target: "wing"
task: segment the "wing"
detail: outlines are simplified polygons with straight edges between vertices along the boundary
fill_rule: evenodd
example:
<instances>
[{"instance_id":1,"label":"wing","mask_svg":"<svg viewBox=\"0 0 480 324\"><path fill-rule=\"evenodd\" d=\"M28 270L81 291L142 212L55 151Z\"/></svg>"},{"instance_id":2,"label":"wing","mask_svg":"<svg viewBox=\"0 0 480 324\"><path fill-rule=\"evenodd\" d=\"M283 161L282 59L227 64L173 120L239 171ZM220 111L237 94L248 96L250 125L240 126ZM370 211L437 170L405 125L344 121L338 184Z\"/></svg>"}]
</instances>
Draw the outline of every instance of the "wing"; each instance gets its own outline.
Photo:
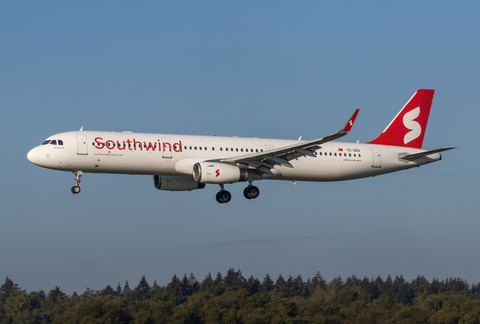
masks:
<instances>
[{"instance_id":1,"label":"wing","mask_svg":"<svg viewBox=\"0 0 480 324\"><path fill-rule=\"evenodd\" d=\"M280 165L288 167L293 167L289 161L304 156L316 157L315 150L319 149L321 144L335 140L346 135L351 129L360 109L357 109L352 116L340 130L334 134L310 141L302 141L297 144L282 147L258 153L226 158L217 160L217 162L248 165L249 168L258 170L263 173L272 174L270 170L272 168L276 165Z\"/></svg>"}]
</instances>

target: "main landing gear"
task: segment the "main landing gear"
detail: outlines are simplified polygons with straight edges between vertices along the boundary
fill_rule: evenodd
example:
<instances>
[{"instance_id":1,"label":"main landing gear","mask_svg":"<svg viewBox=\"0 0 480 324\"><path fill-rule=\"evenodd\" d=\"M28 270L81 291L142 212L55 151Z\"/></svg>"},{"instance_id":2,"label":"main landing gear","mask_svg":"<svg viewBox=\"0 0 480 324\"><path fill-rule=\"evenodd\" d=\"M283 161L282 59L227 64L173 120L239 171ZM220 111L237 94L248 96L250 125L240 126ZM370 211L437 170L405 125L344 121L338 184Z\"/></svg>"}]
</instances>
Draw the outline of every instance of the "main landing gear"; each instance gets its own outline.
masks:
<instances>
[{"instance_id":1,"label":"main landing gear","mask_svg":"<svg viewBox=\"0 0 480 324\"><path fill-rule=\"evenodd\" d=\"M243 193L245 198L250 199L254 199L258 197L260 192L258 188L259 187L254 186L250 184L250 185L245 188Z\"/></svg>"},{"instance_id":2,"label":"main landing gear","mask_svg":"<svg viewBox=\"0 0 480 324\"><path fill-rule=\"evenodd\" d=\"M79 186L80 181L81 183L82 171L76 171L74 172L75 178L75 187L74 185L71 189L71 191L73 194L77 194L80 193L81 189Z\"/></svg>"},{"instance_id":3,"label":"main landing gear","mask_svg":"<svg viewBox=\"0 0 480 324\"><path fill-rule=\"evenodd\" d=\"M217 202L222 203L227 203L231 200L232 196L230 192L225 190L223 184L220 185L221 190L216 194L216 198ZM254 199L258 197L260 192L258 187L254 186L251 184L244 189L244 197L248 199Z\"/></svg>"},{"instance_id":4,"label":"main landing gear","mask_svg":"<svg viewBox=\"0 0 480 324\"><path fill-rule=\"evenodd\" d=\"M216 194L216 199L218 203L228 203L231 199L232 196L230 192L225 190L223 184L220 184L220 186L221 190Z\"/></svg>"}]
</instances>

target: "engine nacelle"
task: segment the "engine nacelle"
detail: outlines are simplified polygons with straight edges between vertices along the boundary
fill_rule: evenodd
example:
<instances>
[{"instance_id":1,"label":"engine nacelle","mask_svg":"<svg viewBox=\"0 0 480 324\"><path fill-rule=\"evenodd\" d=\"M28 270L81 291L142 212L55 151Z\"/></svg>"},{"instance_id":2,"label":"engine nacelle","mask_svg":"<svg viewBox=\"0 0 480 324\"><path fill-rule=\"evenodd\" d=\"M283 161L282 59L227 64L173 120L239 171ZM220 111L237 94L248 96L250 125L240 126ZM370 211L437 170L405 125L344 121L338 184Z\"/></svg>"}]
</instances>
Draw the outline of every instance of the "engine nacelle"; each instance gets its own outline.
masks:
<instances>
[{"instance_id":1,"label":"engine nacelle","mask_svg":"<svg viewBox=\"0 0 480 324\"><path fill-rule=\"evenodd\" d=\"M154 183L154 187L159 190L176 191L189 191L197 189L201 189L205 188L205 184L197 182L193 179L179 176L163 176L153 175Z\"/></svg>"},{"instance_id":2,"label":"engine nacelle","mask_svg":"<svg viewBox=\"0 0 480 324\"><path fill-rule=\"evenodd\" d=\"M193 174L194 180L200 183L220 184L233 183L241 181L246 181L248 177L248 172L246 169L237 167L238 166L223 163L205 162L197 162L193 168Z\"/></svg>"}]
</instances>

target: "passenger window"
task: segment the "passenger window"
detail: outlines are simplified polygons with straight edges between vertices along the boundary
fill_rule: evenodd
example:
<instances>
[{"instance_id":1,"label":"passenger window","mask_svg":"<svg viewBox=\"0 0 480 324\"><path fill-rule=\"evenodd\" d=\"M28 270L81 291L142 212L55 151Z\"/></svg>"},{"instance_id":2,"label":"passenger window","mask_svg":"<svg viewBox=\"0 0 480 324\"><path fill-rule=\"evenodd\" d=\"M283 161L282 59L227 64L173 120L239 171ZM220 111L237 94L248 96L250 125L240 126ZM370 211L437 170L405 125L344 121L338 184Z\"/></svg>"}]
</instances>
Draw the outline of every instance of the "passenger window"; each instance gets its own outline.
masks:
<instances>
[{"instance_id":1,"label":"passenger window","mask_svg":"<svg viewBox=\"0 0 480 324\"><path fill-rule=\"evenodd\" d=\"M251 152L253 152L253 149L251 149Z\"/></svg>"},{"instance_id":2,"label":"passenger window","mask_svg":"<svg viewBox=\"0 0 480 324\"><path fill-rule=\"evenodd\" d=\"M207 150L207 147L203 148L206 150Z\"/></svg>"},{"instance_id":3,"label":"passenger window","mask_svg":"<svg viewBox=\"0 0 480 324\"><path fill-rule=\"evenodd\" d=\"M332 153L330 151L329 155L332 156Z\"/></svg>"},{"instance_id":4,"label":"passenger window","mask_svg":"<svg viewBox=\"0 0 480 324\"><path fill-rule=\"evenodd\" d=\"M236 152L240 151L238 149L238 148L236 148Z\"/></svg>"},{"instance_id":5,"label":"passenger window","mask_svg":"<svg viewBox=\"0 0 480 324\"><path fill-rule=\"evenodd\" d=\"M220 147L220 151L224 150L222 148L222 147Z\"/></svg>"},{"instance_id":6,"label":"passenger window","mask_svg":"<svg viewBox=\"0 0 480 324\"><path fill-rule=\"evenodd\" d=\"M202 147L199 147L199 150L202 150Z\"/></svg>"},{"instance_id":7,"label":"passenger window","mask_svg":"<svg viewBox=\"0 0 480 324\"><path fill-rule=\"evenodd\" d=\"M361 157L360 153L358 156Z\"/></svg>"},{"instance_id":8,"label":"passenger window","mask_svg":"<svg viewBox=\"0 0 480 324\"><path fill-rule=\"evenodd\" d=\"M261 149L261 152L263 152L263 149Z\"/></svg>"},{"instance_id":9,"label":"passenger window","mask_svg":"<svg viewBox=\"0 0 480 324\"><path fill-rule=\"evenodd\" d=\"M190 145L189 149L192 150L192 147Z\"/></svg>"},{"instance_id":10,"label":"passenger window","mask_svg":"<svg viewBox=\"0 0 480 324\"><path fill-rule=\"evenodd\" d=\"M227 151L228 151L228 148L224 149Z\"/></svg>"},{"instance_id":11,"label":"passenger window","mask_svg":"<svg viewBox=\"0 0 480 324\"><path fill-rule=\"evenodd\" d=\"M243 148L241 148L241 152L243 152Z\"/></svg>"},{"instance_id":12,"label":"passenger window","mask_svg":"<svg viewBox=\"0 0 480 324\"><path fill-rule=\"evenodd\" d=\"M197 147L195 145L194 150L197 150Z\"/></svg>"},{"instance_id":13,"label":"passenger window","mask_svg":"<svg viewBox=\"0 0 480 324\"><path fill-rule=\"evenodd\" d=\"M322 154L322 152L319 152L320 157Z\"/></svg>"},{"instance_id":14,"label":"passenger window","mask_svg":"<svg viewBox=\"0 0 480 324\"><path fill-rule=\"evenodd\" d=\"M337 153L334 153L334 156L337 156Z\"/></svg>"},{"instance_id":15,"label":"passenger window","mask_svg":"<svg viewBox=\"0 0 480 324\"><path fill-rule=\"evenodd\" d=\"M187 146L184 146L184 149L187 150Z\"/></svg>"},{"instance_id":16,"label":"passenger window","mask_svg":"<svg viewBox=\"0 0 480 324\"><path fill-rule=\"evenodd\" d=\"M212 147L212 151L216 150L214 149L216 148Z\"/></svg>"}]
</instances>

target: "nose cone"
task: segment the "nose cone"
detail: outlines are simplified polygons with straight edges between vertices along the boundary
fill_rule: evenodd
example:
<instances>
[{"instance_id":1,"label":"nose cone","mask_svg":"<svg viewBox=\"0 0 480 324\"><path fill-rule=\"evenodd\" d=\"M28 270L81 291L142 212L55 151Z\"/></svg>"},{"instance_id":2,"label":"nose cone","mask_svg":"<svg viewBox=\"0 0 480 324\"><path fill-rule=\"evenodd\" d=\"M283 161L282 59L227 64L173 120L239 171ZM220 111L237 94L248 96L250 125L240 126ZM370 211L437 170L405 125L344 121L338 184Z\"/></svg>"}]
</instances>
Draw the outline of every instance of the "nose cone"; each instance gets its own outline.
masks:
<instances>
[{"instance_id":1,"label":"nose cone","mask_svg":"<svg viewBox=\"0 0 480 324\"><path fill-rule=\"evenodd\" d=\"M39 161L39 155L38 148L34 148L30 150L27 155L27 159L32 163L38 165Z\"/></svg>"}]
</instances>

